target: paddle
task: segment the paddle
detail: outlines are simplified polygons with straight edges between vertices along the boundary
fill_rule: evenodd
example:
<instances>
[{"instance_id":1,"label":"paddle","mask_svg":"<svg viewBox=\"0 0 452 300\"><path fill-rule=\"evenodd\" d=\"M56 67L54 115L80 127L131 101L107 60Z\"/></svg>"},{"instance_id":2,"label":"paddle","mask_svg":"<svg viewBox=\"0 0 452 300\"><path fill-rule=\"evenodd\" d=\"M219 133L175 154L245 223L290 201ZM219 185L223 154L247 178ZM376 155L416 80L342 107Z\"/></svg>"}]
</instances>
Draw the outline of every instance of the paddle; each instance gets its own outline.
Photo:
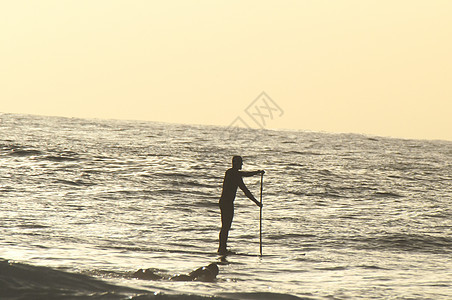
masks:
<instances>
[{"instance_id":1,"label":"paddle","mask_svg":"<svg viewBox=\"0 0 452 300\"><path fill-rule=\"evenodd\" d=\"M263 171L261 174L261 178L260 195L260 201L261 205L260 210L260 255L262 258L262 202L263 184L263 173L264 175Z\"/></svg>"}]
</instances>

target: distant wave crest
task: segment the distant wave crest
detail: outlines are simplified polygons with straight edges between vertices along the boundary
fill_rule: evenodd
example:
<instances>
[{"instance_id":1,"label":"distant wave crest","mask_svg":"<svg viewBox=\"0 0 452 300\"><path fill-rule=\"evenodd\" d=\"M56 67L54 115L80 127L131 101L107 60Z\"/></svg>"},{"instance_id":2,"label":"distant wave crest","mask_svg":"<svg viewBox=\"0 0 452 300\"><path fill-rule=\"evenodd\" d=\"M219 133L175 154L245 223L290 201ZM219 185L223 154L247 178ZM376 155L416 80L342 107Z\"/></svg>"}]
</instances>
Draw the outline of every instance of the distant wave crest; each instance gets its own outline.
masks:
<instances>
[{"instance_id":1,"label":"distant wave crest","mask_svg":"<svg viewBox=\"0 0 452 300\"><path fill-rule=\"evenodd\" d=\"M360 245L359 248L370 249L380 249L396 251L409 251L433 253L446 253L451 252L452 246L452 238L446 237L426 235L410 234L391 234L378 236L370 238L358 239Z\"/></svg>"}]
</instances>

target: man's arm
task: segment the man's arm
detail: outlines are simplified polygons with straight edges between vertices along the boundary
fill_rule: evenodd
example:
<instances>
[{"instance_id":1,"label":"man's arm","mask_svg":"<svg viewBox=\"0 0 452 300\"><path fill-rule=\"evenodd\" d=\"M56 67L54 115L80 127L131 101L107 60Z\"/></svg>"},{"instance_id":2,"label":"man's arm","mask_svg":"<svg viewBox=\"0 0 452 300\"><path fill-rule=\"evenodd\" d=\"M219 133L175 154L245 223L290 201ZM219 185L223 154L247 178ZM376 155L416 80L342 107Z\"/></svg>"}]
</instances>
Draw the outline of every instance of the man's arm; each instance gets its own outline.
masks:
<instances>
[{"instance_id":1,"label":"man's arm","mask_svg":"<svg viewBox=\"0 0 452 300\"><path fill-rule=\"evenodd\" d=\"M241 177L239 180L239 184L238 184L240 188L250 200L252 200L257 206L262 207L262 204L258 201L255 198L248 189L245 185Z\"/></svg>"},{"instance_id":2,"label":"man's arm","mask_svg":"<svg viewBox=\"0 0 452 300\"><path fill-rule=\"evenodd\" d=\"M266 173L262 170L257 170L259 171L253 171L249 172L243 171L239 171L239 174L243 177L249 177L259 174Z\"/></svg>"}]
</instances>

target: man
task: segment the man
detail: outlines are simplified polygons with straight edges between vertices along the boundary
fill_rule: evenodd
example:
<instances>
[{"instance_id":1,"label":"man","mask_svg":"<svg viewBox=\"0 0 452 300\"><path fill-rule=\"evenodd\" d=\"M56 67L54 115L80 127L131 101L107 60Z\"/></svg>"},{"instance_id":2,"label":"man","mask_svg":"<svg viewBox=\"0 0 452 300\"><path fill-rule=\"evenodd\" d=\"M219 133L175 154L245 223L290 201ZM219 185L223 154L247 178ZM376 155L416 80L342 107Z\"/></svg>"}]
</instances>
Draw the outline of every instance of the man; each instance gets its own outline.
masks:
<instances>
[{"instance_id":1,"label":"man","mask_svg":"<svg viewBox=\"0 0 452 300\"><path fill-rule=\"evenodd\" d=\"M214 282L219 272L219 269L216 263L212 263L208 265L209 266L199 268L191 272L187 275L176 275L170 278L171 281L197 281L210 282Z\"/></svg>"},{"instance_id":2,"label":"man","mask_svg":"<svg viewBox=\"0 0 452 300\"><path fill-rule=\"evenodd\" d=\"M167 275L158 274L155 269L145 269L147 270L140 269L131 275L131 277L140 279L151 280L160 280L183 281L193 281L214 282L219 272L219 269L216 263L212 263L207 266L199 268L189 273L188 275L182 274L175 275L171 277Z\"/></svg>"},{"instance_id":3,"label":"man","mask_svg":"<svg viewBox=\"0 0 452 300\"><path fill-rule=\"evenodd\" d=\"M243 163L242 157L238 156L234 156L232 160L232 168L228 169L225 174L222 193L219 203L221 214L222 227L219 236L219 246L218 253L223 254L227 254L227 244L228 234L232 223L234 211L234 200L236 196L237 188L238 186L244 192L246 196L254 202L257 206L262 207L262 204L258 201L255 198L244 184L242 177L248 177L266 173L262 170L252 172L248 172L240 171L242 167Z\"/></svg>"}]
</instances>

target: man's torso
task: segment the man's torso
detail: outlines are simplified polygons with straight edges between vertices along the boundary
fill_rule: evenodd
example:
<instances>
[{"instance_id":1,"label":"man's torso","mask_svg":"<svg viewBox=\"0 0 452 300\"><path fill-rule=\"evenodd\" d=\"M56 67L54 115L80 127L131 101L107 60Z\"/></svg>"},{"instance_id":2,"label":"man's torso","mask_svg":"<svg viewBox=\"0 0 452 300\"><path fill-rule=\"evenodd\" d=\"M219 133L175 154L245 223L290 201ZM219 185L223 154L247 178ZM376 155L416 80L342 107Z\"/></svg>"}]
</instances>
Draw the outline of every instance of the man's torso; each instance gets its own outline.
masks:
<instances>
[{"instance_id":1,"label":"man's torso","mask_svg":"<svg viewBox=\"0 0 452 300\"><path fill-rule=\"evenodd\" d=\"M239 185L241 178L240 171L231 168L226 171L224 179L223 186L222 194L220 199L220 203L225 202L233 202L236 196L237 189Z\"/></svg>"}]
</instances>

